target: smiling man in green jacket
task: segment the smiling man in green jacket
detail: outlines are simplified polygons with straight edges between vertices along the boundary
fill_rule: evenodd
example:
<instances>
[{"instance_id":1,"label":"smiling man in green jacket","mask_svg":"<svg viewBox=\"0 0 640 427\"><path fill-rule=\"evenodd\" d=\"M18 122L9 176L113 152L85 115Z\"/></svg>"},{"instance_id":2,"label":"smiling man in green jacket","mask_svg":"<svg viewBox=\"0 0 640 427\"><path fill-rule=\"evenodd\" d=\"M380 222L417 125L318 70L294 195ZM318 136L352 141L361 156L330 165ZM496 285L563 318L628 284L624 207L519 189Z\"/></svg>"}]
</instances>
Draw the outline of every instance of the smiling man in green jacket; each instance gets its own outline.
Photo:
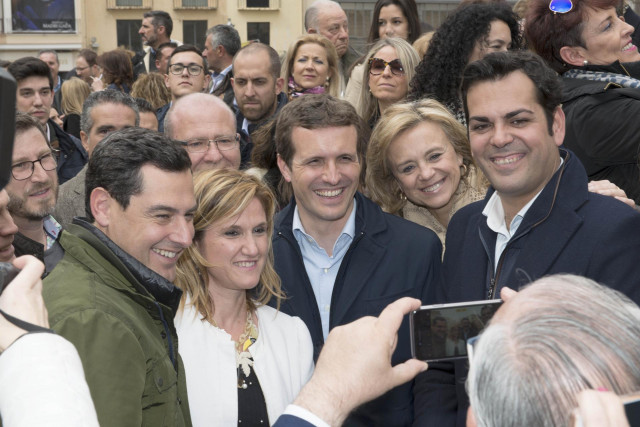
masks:
<instances>
[{"instance_id":1,"label":"smiling man in green jacket","mask_svg":"<svg viewBox=\"0 0 640 427\"><path fill-rule=\"evenodd\" d=\"M86 173L86 218L76 218L60 240L67 254L44 282L43 296L48 309L50 325L59 334L73 343L78 350L101 426L191 426L183 366L178 351L173 318L181 297L181 291L173 285L176 262L183 250L191 244L194 232L192 219L195 206L190 159L185 151L163 135L139 128L130 128L110 134L95 148Z\"/></svg>"}]
</instances>

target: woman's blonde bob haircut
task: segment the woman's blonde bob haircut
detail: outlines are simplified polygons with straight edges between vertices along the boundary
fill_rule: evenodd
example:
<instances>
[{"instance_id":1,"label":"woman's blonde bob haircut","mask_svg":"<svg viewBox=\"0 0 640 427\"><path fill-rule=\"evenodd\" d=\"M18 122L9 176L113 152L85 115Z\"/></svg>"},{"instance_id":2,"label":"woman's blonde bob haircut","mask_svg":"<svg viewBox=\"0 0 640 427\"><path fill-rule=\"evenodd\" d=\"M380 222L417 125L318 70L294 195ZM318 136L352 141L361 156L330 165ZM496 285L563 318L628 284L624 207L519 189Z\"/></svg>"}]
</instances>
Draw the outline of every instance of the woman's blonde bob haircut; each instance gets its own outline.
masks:
<instances>
[{"instance_id":1,"label":"woman's blonde bob haircut","mask_svg":"<svg viewBox=\"0 0 640 427\"><path fill-rule=\"evenodd\" d=\"M281 75L284 80L285 90L288 94L288 89L289 79L292 75L293 66L299 47L305 44L317 44L323 47L326 53L329 67L329 76L328 86L325 93L339 98L342 86L342 78L339 70L338 57L334 45L326 37L316 34L307 34L300 37L289 46L283 64Z\"/></svg>"},{"instance_id":2,"label":"woman's blonde bob haircut","mask_svg":"<svg viewBox=\"0 0 640 427\"><path fill-rule=\"evenodd\" d=\"M91 87L83 80L73 76L72 78L63 82L61 88L62 101L61 102L61 114L75 114L82 115L83 103L91 93Z\"/></svg>"},{"instance_id":3,"label":"woman's blonde bob haircut","mask_svg":"<svg viewBox=\"0 0 640 427\"><path fill-rule=\"evenodd\" d=\"M364 60L362 84L360 95L360 101L357 107L357 112L365 121L369 122L375 115L379 114L379 105L378 101L373 95L370 90L369 81L370 74L368 61L378 53L383 48L389 46L393 48L404 69L407 85L407 95L409 91L409 84L412 80L415 74L415 69L420 61L417 51L406 41L400 38L393 37L389 38L381 39L372 46Z\"/></svg>"},{"instance_id":4,"label":"woman's blonde bob haircut","mask_svg":"<svg viewBox=\"0 0 640 427\"><path fill-rule=\"evenodd\" d=\"M275 211L275 199L270 189L258 178L237 170L225 169L206 170L194 176L194 184L197 207L194 217L195 238L192 245L178 259L176 285L185 291L182 301L184 303L187 291L191 297L192 303L204 319L212 323L215 302L211 298L208 288L208 268L213 266L203 256L199 249L199 245L202 241L207 230L217 226L219 222L232 218L242 213L255 197L259 200L265 212L267 224L267 238L268 242L267 259L256 288L247 291L247 299L252 311L258 306L266 304L272 297L276 297L278 307L283 296L280 279L275 270L272 246L273 222Z\"/></svg>"},{"instance_id":5,"label":"woman's blonde bob haircut","mask_svg":"<svg viewBox=\"0 0 640 427\"><path fill-rule=\"evenodd\" d=\"M419 101L396 104L386 110L375 127L371 136L367 153L367 167L365 179L366 188L371 198L387 212L399 215L407 200L400 198L401 190L397 180L392 173L388 155L390 145L400 134L413 128L424 122L431 122L440 126L457 154L461 156L464 165L460 180L466 179L470 168L474 166L466 131L466 128L453 117L446 107L432 99L424 99Z\"/></svg>"}]
</instances>

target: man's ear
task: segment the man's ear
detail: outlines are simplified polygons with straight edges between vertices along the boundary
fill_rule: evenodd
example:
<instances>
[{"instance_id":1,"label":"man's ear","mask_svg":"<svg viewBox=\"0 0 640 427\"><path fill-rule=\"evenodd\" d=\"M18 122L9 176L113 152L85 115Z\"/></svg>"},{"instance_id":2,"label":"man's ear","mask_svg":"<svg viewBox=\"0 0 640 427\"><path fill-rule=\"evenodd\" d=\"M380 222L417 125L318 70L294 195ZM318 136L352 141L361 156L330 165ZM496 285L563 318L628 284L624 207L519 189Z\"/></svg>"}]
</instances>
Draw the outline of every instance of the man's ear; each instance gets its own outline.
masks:
<instances>
[{"instance_id":1,"label":"man's ear","mask_svg":"<svg viewBox=\"0 0 640 427\"><path fill-rule=\"evenodd\" d=\"M317 30L313 28L309 28L307 31L308 34L317 34L318 32Z\"/></svg>"},{"instance_id":2,"label":"man's ear","mask_svg":"<svg viewBox=\"0 0 640 427\"><path fill-rule=\"evenodd\" d=\"M553 116L553 122L552 127L554 142L558 147L562 145L564 140L565 134L565 126L566 120L564 112L561 106L557 106L555 110Z\"/></svg>"},{"instance_id":3,"label":"man's ear","mask_svg":"<svg viewBox=\"0 0 640 427\"><path fill-rule=\"evenodd\" d=\"M169 79L169 75L168 73L163 75L164 77L165 85L170 91L171 87L170 89Z\"/></svg>"},{"instance_id":4,"label":"man's ear","mask_svg":"<svg viewBox=\"0 0 640 427\"><path fill-rule=\"evenodd\" d=\"M570 65L579 66L584 66L584 61L587 60L585 50L584 48L577 46L570 47L568 46L563 46L560 50L560 56L564 62Z\"/></svg>"},{"instance_id":5,"label":"man's ear","mask_svg":"<svg viewBox=\"0 0 640 427\"><path fill-rule=\"evenodd\" d=\"M291 182L291 172L288 166L282 157L278 153L277 158L277 163L282 175L287 182Z\"/></svg>"},{"instance_id":6,"label":"man's ear","mask_svg":"<svg viewBox=\"0 0 640 427\"><path fill-rule=\"evenodd\" d=\"M101 187L93 189L90 196L90 203L91 213L95 219L96 225L103 229L109 227L112 205L115 201L105 189Z\"/></svg>"},{"instance_id":7,"label":"man's ear","mask_svg":"<svg viewBox=\"0 0 640 427\"><path fill-rule=\"evenodd\" d=\"M235 79L232 77L231 76L230 80L232 88L233 89L235 90Z\"/></svg>"},{"instance_id":8,"label":"man's ear","mask_svg":"<svg viewBox=\"0 0 640 427\"><path fill-rule=\"evenodd\" d=\"M282 91L284 87L284 79L280 77L276 79L275 90L276 95L279 95Z\"/></svg>"},{"instance_id":9,"label":"man's ear","mask_svg":"<svg viewBox=\"0 0 640 427\"><path fill-rule=\"evenodd\" d=\"M83 148L88 152L88 136L85 132L81 130L80 133L80 137Z\"/></svg>"}]
</instances>

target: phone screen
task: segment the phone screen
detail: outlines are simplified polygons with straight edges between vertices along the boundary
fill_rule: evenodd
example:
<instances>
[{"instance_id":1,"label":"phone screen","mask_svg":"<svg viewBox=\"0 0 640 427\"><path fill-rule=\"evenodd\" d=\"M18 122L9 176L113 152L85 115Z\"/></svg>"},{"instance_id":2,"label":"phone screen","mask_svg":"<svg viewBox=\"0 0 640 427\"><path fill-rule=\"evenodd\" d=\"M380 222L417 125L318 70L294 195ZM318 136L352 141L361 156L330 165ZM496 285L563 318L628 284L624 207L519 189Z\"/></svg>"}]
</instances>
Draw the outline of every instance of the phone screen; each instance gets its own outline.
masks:
<instances>
[{"instance_id":1,"label":"phone screen","mask_svg":"<svg viewBox=\"0 0 640 427\"><path fill-rule=\"evenodd\" d=\"M502 300L484 300L482 301L424 306L412 313L410 319L412 353L413 357L427 362L467 358L467 340L476 336L484 329L502 303Z\"/></svg>"},{"instance_id":2,"label":"phone screen","mask_svg":"<svg viewBox=\"0 0 640 427\"><path fill-rule=\"evenodd\" d=\"M626 416L629 423L630 427L636 427L640 426L640 393L632 395L622 396Z\"/></svg>"}]
</instances>

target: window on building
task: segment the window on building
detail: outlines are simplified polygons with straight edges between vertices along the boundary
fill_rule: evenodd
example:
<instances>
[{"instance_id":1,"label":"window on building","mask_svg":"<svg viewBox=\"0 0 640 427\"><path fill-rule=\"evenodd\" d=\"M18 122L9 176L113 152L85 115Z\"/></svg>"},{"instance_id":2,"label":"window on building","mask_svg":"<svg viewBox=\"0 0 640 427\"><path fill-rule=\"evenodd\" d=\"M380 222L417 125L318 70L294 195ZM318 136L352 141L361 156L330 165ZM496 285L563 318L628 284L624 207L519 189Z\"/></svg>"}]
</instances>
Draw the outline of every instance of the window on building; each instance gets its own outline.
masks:
<instances>
[{"instance_id":1,"label":"window on building","mask_svg":"<svg viewBox=\"0 0 640 427\"><path fill-rule=\"evenodd\" d=\"M186 8L199 7L208 7L209 5L209 1L207 0L181 0L182 6L182 7Z\"/></svg>"},{"instance_id":2,"label":"window on building","mask_svg":"<svg viewBox=\"0 0 640 427\"><path fill-rule=\"evenodd\" d=\"M262 43L269 45L270 43L270 22L247 22L247 36L248 40L258 40Z\"/></svg>"},{"instance_id":3,"label":"window on building","mask_svg":"<svg viewBox=\"0 0 640 427\"><path fill-rule=\"evenodd\" d=\"M132 7L140 7L144 6L142 0L116 0L116 6L119 7L127 6Z\"/></svg>"},{"instance_id":4,"label":"window on building","mask_svg":"<svg viewBox=\"0 0 640 427\"><path fill-rule=\"evenodd\" d=\"M205 38L207 27L207 20L184 20L183 23L183 42L186 44L191 44L195 46L200 50L203 50L204 46Z\"/></svg>"},{"instance_id":5,"label":"window on building","mask_svg":"<svg viewBox=\"0 0 640 427\"><path fill-rule=\"evenodd\" d=\"M117 43L119 47L125 47L125 48L136 52L142 50L142 42L138 32L141 26L142 22L141 20L116 20L117 34Z\"/></svg>"},{"instance_id":6,"label":"window on building","mask_svg":"<svg viewBox=\"0 0 640 427\"><path fill-rule=\"evenodd\" d=\"M270 0L246 0L246 6L249 8L268 8L270 7L269 2L270 4Z\"/></svg>"}]
</instances>

